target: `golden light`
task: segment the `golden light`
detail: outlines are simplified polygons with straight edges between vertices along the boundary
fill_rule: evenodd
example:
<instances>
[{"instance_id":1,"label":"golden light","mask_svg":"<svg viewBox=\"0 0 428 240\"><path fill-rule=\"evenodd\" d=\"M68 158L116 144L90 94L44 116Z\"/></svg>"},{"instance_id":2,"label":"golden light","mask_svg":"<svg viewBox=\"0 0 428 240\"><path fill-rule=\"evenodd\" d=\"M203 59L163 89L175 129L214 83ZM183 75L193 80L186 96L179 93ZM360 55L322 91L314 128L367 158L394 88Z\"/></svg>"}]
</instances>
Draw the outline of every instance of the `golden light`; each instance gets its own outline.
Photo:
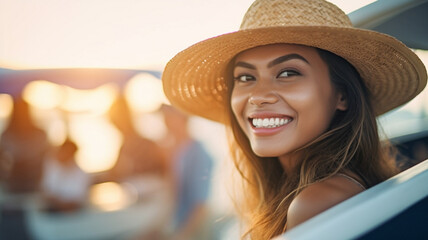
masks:
<instances>
[{"instance_id":1,"label":"golden light","mask_svg":"<svg viewBox=\"0 0 428 240\"><path fill-rule=\"evenodd\" d=\"M0 94L0 133L3 132L6 125L12 112L13 106L13 100L11 96L7 94Z\"/></svg>"},{"instance_id":2,"label":"golden light","mask_svg":"<svg viewBox=\"0 0 428 240\"><path fill-rule=\"evenodd\" d=\"M63 120L58 118L54 118L49 121L49 125L47 129L47 133L48 137L50 143L56 146L58 146L63 143L67 136L68 132L67 128Z\"/></svg>"},{"instance_id":3,"label":"golden light","mask_svg":"<svg viewBox=\"0 0 428 240\"><path fill-rule=\"evenodd\" d=\"M8 118L11 114L13 107L13 101L12 96L11 96L8 94L0 94L0 118Z\"/></svg>"},{"instance_id":4,"label":"golden light","mask_svg":"<svg viewBox=\"0 0 428 240\"><path fill-rule=\"evenodd\" d=\"M63 90L62 86L43 80L38 80L30 82L24 89L23 92L23 98L30 104L42 109L52 109L58 106L62 102L64 94L63 95Z\"/></svg>"},{"instance_id":5,"label":"golden light","mask_svg":"<svg viewBox=\"0 0 428 240\"><path fill-rule=\"evenodd\" d=\"M151 112L159 108L161 104L167 101L162 88L162 84L161 80L148 73L142 73L135 76L131 79L129 81L125 87L125 95L132 109L137 112Z\"/></svg>"},{"instance_id":6,"label":"golden light","mask_svg":"<svg viewBox=\"0 0 428 240\"><path fill-rule=\"evenodd\" d=\"M65 124L66 117L65 113L60 111L57 109L43 109L36 106L31 106L30 111L32 117L35 124L46 132L50 143L54 145L58 145L62 143L66 137L67 133L66 122Z\"/></svg>"},{"instance_id":7,"label":"golden light","mask_svg":"<svg viewBox=\"0 0 428 240\"><path fill-rule=\"evenodd\" d=\"M82 90L76 89L69 87L65 87L65 100L60 107L65 110L71 112L83 112L97 114L101 114L107 112L113 101L117 92L117 87L113 84L106 84L92 90Z\"/></svg>"},{"instance_id":8,"label":"golden light","mask_svg":"<svg viewBox=\"0 0 428 240\"><path fill-rule=\"evenodd\" d=\"M87 114L83 115L71 116L69 123L70 136L75 140L79 148L76 154L76 161L80 168L86 172L90 173L106 171L112 168L116 163L122 141L122 136L120 133L105 117L101 116L96 117Z\"/></svg>"},{"instance_id":9,"label":"golden light","mask_svg":"<svg viewBox=\"0 0 428 240\"><path fill-rule=\"evenodd\" d=\"M126 207L136 201L136 197L132 195L130 191L129 191L123 186L117 183L113 182L106 182L104 183L96 184L91 187L89 194L91 204L104 211L112 211L119 210Z\"/></svg>"},{"instance_id":10,"label":"golden light","mask_svg":"<svg viewBox=\"0 0 428 240\"><path fill-rule=\"evenodd\" d=\"M167 129L164 123L164 120L162 114L158 112L154 112L152 113L145 113L137 115L136 120L136 128L139 133L143 136L154 141L159 141L163 139L166 135L168 130Z\"/></svg>"}]
</instances>

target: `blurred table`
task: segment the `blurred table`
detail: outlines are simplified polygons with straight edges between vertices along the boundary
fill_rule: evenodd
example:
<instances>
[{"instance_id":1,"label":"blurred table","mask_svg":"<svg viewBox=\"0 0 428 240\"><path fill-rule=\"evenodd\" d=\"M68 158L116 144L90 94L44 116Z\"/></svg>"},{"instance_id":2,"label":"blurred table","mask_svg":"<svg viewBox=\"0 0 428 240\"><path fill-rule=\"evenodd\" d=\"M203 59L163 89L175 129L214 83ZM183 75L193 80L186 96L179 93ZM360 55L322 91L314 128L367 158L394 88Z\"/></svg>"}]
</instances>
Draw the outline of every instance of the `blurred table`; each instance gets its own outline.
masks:
<instances>
[{"instance_id":1,"label":"blurred table","mask_svg":"<svg viewBox=\"0 0 428 240\"><path fill-rule=\"evenodd\" d=\"M34 201L32 205L28 206L26 217L30 233L38 240L89 240L122 239L135 239L136 236L141 235L164 223L167 220L172 208L172 202L166 187L160 187L162 183L156 183L156 179L150 179L150 186L159 185L149 193L147 192L144 197L126 207L120 209L110 210L102 210L93 206L85 208L84 210L72 213L51 213L44 211L40 208L40 204Z\"/></svg>"}]
</instances>

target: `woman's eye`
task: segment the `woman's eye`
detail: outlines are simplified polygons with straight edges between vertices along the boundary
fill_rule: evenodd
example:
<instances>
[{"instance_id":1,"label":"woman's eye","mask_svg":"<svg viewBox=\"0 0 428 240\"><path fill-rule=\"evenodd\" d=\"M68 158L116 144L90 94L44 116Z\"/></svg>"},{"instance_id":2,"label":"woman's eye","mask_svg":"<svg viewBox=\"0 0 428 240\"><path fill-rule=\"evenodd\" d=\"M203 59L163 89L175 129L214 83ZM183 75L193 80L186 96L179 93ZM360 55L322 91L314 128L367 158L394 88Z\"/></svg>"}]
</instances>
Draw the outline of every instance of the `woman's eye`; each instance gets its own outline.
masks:
<instances>
[{"instance_id":1,"label":"woman's eye","mask_svg":"<svg viewBox=\"0 0 428 240\"><path fill-rule=\"evenodd\" d=\"M278 76L279 77L288 77L301 75L300 73L294 70L284 70L280 72Z\"/></svg>"},{"instance_id":2,"label":"woman's eye","mask_svg":"<svg viewBox=\"0 0 428 240\"><path fill-rule=\"evenodd\" d=\"M249 75L241 75L237 77L235 77L235 78L236 81L245 82L251 81L256 79L253 76Z\"/></svg>"}]
</instances>

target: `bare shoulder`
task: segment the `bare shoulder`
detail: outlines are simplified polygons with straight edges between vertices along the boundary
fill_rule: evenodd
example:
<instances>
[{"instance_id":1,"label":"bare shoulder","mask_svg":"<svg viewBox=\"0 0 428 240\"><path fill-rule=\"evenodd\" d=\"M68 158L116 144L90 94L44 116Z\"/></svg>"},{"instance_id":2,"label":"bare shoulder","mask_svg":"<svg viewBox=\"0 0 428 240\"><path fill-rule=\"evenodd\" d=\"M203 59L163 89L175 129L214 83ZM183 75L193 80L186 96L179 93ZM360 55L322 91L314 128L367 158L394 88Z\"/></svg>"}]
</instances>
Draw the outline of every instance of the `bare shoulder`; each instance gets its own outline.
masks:
<instances>
[{"instance_id":1,"label":"bare shoulder","mask_svg":"<svg viewBox=\"0 0 428 240\"><path fill-rule=\"evenodd\" d=\"M287 219L287 230L299 224L324 211L364 190L353 182L341 176L335 176L320 182L315 183L307 187L295 197L291 203L288 210Z\"/></svg>"}]
</instances>

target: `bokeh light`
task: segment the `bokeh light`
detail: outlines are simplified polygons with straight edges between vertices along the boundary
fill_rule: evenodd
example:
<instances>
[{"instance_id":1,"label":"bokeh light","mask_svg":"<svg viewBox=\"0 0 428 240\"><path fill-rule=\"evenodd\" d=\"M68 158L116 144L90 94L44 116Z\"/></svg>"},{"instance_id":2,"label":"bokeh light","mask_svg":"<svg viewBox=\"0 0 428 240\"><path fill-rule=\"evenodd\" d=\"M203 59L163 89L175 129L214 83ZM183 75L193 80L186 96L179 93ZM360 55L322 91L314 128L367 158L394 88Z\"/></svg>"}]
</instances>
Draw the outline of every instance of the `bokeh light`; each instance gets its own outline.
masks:
<instances>
[{"instance_id":1,"label":"bokeh light","mask_svg":"<svg viewBox=\"0 0 428 240\"><path fill-rule=\"evenodd\" d=\"M167 102L166 98L163 92L161 80L148 73L142 73L137 75L130 79L126 86L124 91L127 99L130 104L131 108L135 111L140 112L150 112L154 111L159 108L161 104Z\"/></svg>"},{"instance_id":2,"label":"bokeh light","mask_svg":"<svg viewBox=\"0 0 428 240\"><path fill-rule=\"evenodd\" d=\"M64 95L62 86L43 80L35 80L26 85L23 91L23 98L30 104L42 109L52 109L58 106L63 100Z\"/></svg>"},{"instance_id":3,"label":"bokeh light","mask_svg":"<svg viewBox=\"0 0 428 240\"><path fill-rule=\"evenodd\" d=\"M69 87L65 87L65 98L60 107L66 111L70 112L83 113L102 114L107 112L113 101L117 92L117 87L113 83L109 84L106 84L94 89L88 90L82 90L76 89Z\"/></svg>"},{"instance_id":4,"label":"bokeh light","mask_svg":"<svg viewBox=\"0 0 428 240\"><path fill-rule=\"evenodd\" d=\"M12 111L13 107L13 101L12 97L8 94L0 94L0 118L8 118L10 115Z\"/></svg>"},{"instance_id":5,"label":"bokeh light","mask_svg":"<svg viewBox=\"0 0 428 240\"><path fill-rule=\"evenodd\" d=\"M70 131L70 135L76 142L79 148L76 154L76 161L80 168L86 172L92 173L106 171L112 168L116 163L122 141L122 137L120 133L106 118L101 116L97 117L86 115L81 115L77 116L72 116L69 123Z\"/></svg>"},{"instance_id":6,"label":"bokeh light","mask_svg":"<svg viewBox=\"0 0 428 240\"><path fill-rule=\"evenodd\" d=\"M36 106L30 104L31 108L30 107L30 112L36 126L37 126L44 130L47 134L49 142L54 145L58 146L63 143L63 142L67 136L68 132L67 125L67 117L65 113L56 108L52 109L43 109Z\"/></svg>"},{"instance_id":7,"label":"bokeh light","mask_svg":"<svg viewBox=\"0 0 428 240\"><path fill-rule=\"evenodd\" d=\"M121 209L128 206L136 201L136 197L126 188L120 184L113 182L103 182L105 183L96 184L91 187L89 195L90 195L90 200L91 204L104 211L113 211Z\"/></svg>"},{"instance_id":8,"label":"bokeh light","mask_svg":"<svg viewBox=\"0 0 428 240\"><path fill-rule=\"evenodd\" d=\"M0 94L0 133L3 132L3 131L8 123L9 118L11 114L13 107L13 101L12 96L11 96L7 94Z\"/></svg>"},{"instance_id":9,"label":"bokeh light","mask_svg":"<svg viewBox=\"0 0 428 240\"><path fill-rule=\"evenodd\" d=\"M143 136L154 141L162 141L166 135L167 133L167 129L164 123L164 119L162 114L158 112L154 112L152 113L141 113L137 114L135 118L136 126L135 126L138 132Z\"/></svg>"}]
</instances>

